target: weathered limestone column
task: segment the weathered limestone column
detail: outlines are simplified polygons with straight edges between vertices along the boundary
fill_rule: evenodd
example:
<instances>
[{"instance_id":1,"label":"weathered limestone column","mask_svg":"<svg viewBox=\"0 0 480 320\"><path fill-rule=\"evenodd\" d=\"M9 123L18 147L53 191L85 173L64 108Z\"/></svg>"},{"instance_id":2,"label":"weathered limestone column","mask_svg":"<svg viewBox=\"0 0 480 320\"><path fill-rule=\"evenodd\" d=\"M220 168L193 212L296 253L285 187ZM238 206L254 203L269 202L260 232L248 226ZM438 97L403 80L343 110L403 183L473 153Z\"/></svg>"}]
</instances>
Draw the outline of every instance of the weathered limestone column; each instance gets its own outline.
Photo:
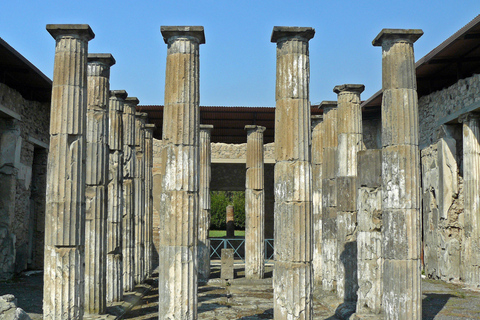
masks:
<instances>
[{"instance_id":1,"label":"weathered limestone column","mask_svg":"<svg viewBox=\"0 0 480 320\"><path fill-rule=\"evenodd\" d=\"M134 241L135 245L134 250L134 273L135 283L138 284L143 282L145 278L145 197L145 160L144 156L145 140L145 133L144 128L148 114L136 112L135 115L135 164L134 191L135 203L134 226Z\"/></svg>"},{"instance_id":2,"label":"weathered limestone column","mask_svg":"<svg viewBox=\"0 0 480 320\"><path fill-rule=\"evenodd\" d=\"M320 106L323 110L324 119L323 122L323 154L322 177L322 288L326 291L336 291L336 278L338 261L337 248L337 226L336 224L337 210L336 158L338 142L337 131L337 101L323 101Z\"/></svg>"},{"instance_id":3,"label":"weathered limestone column","mask_svg":"<svg viewBox=\"0 0 480 320\"><path fill-rule=\"evenodd\" d=\"M153 183L153 132L155 128L155 124L145 124L144 130L145 132L145 148L144 152L145 170L145 246L145 276L149 278L152 274L153 268L152 262L153 246L153 197L152 193Z\"/></svg>"},{"instance_id":4,"label":"weathered limestone column","mask_svg":"<svg viewBox=\"0 0 480 320\"><path fill-rule=\"evenodd\" d=\"M204 29L200 26L185 27L181 26L162 26L161 30L164 40L168 45L166 73L163 133L164 148L162 152L166 166L162 187L160 227L161 225L159 253L159 319L197 319L197 271L198 213L199 209L198 198L199 185L198 181L199 165L199 45L205 43Z\"/></svg>"},{"instance_id":5,"label":"weathered limestone column","mask_svg":"<svg viewBox=\"0 0 480 320\"><path fill-rule=\"evenodd\" d=\"M134 227L135 197L134 181L135 173L135 162L136 158L135 151L135 119L136 107L140 101L135 97L129 97L125 100L122 119L123 121L123 194L124 199L123 214L122 242L123 262L123 277L124 291L130 292L134 290L135 284L135 279L134 275L135 269L134 259L135 237Z\"/></svg>"},{"instance_id":6,"label":"weathered limestone column","mask_svg":"<svg viewBox=\"0 0 480 320\"><path fill-rule=\"evenodd\" d=\"M232 238L236 235L234 235L235 228L234 207L233 205L230 205L226 207L226 237L228 238Z\"/></svg>"},{"instance_id":7,"label":"weathered limestone column","mask_svg":"<svg viewBox=\"0 0 480 320\"><path fill-rule=\"evenodd\" d=\"M311 134L310 123L309 81L310 72L308 43L315 33L314 28L290 27L274 27L271 41L277 44L276 108L275 117L276 121L275 130L275 237L275 259L273 284L274 288L274 318L278 320L285 319L313 319L312 287L312 199L310 145Z\"/></svg>"},{"instance_id":8,"label":"weathered limestone column","mask_svg":"<svg viewBox=\"0 0 480 320\"><path fill-rule=\"evenodd\" d=\"M464 263L462 275L466 284L469 286L476 288L480 287L480 207L478 199L480 190L480 114L474 113L468 113L459 119L463 124L463 149L464 193L464 225L465 239L463 249Z\"/></svg>"},{"instance_id":9,"label":"weathered limestone column","mask_svg":"<svg viewBox=\"0 0 480 320\"><path fill-rule=\"evenodd\" d=\"M110 150L109 159L108 209L107 222L107 302L109 303L122 301L123 296L124 287L123 284L123 256L122 252L123 208L124 204L123 193L123 115L124 103L128 93L124 90L110 90L109 111L109 146Z\"/></svg>"},{"instance_id":10,"label":"weathered limestone column","mask_svg":"<svg viewBox=\"0 0 480 320\"><path fill-rule=\"evenodd\" d=\"M362 115L360 105L360 95L365 89L364 85L358 84L347 84L334 87L333 91L338 94L337 123L337 138L338 136L336 177L337 189L337 257L339 262L337 265L337 296L347 302L356 301L358 284L357 277L357 245L356 241L357 225L356 197L357 159L357 152L363 150L362 133Z\"/></svg>"},{"instance_id":11,"label":"weathered limestone column","mask_svg":"<svg viewBox=\"0 0 480 320\"><path fill-rule=\"evenodd\" d=\"M315 115L311 117L312 135L312 143L311 147L312 157L312 189L313 235L313 252L312 261L314 286L321 285L322 283L322 203L322 174L323 152L323 115Z\"/></svg>"},{"instance_id":12,"label":"weathered limestone column","mask_svg":"<svg viewBox=\"0 0 480 320\"><path fill-rule=\"evenodd\" d=\"M246 220L245 245L245 277L248 279L263 279L264 275L265 245L264 243L265 213L264 171L264 154L263 133L266 128L262 126L252 125L248 125L244 127L247 131L246 170L245 212Z\"/></svg>"},{"instance_id":13,"label":"weathered limestone column","mask_svg":"<svg viewBox=\"0 0 480 320\"><path fill-rule=\"evenodd\" d=\"M382 85L383 89L382 108L382 169L383 191L382 216L383 222L382 230L384 262L383 275L383 306L386 319L422 319L421 267L420 254L421 250L420 185L418 138L419 127L418 120L418 104L413 47L413 43L424 33L419 29L383 29L373 41L373 46L382 46Z\"/></svg>"},{"instance_id":14,"label":"weathered limestone column","mask_svg":"<svg viewBox=\"0 0 480 320\"><path fill-rule=\"evenodd\" d=\"M52 87L51 120L50 125L50 147L48 159L46 202L44 281L43 309L44 319L81 319L84 313L85 241L85 216L86 148L85 143L87 99L87 67L88 41L95 37L89 25L57 25L46 25L48 31L56 41L54 72Z\"/></svg>"},{"instance_id":15,"label":"weathered limestone column","mask_svg":"<svg viewBox=\"0 0 480 320\"><path fill-rule=\"evenodd\" d=\"M86 216L85 239L85 312L92 314L102 314L106 312L106 274L107 242L107 199L109 154L108 139L108 112L110 67L115 64L115 60L111 54L89 54L87 71L88 95L87 102L86 167Z\"/></svg>"},{"instance_id":16,"label":"weathered limestone column","mask_svg":"<svg viewBox=\"0 0 480 320\"><path fill-rule=\"evenodd\" d=\"M199 145L200 151L200 165L199 180L200 184L199 189L199 204L198 233L198 273L199 281L204 282L208 281L210 274L210 242L209 238L210 216L211 203L210 194L211 168L211 130L213 129L213 125L208 125L200 124L200 141Z\"/></svg>"}]
</instances>

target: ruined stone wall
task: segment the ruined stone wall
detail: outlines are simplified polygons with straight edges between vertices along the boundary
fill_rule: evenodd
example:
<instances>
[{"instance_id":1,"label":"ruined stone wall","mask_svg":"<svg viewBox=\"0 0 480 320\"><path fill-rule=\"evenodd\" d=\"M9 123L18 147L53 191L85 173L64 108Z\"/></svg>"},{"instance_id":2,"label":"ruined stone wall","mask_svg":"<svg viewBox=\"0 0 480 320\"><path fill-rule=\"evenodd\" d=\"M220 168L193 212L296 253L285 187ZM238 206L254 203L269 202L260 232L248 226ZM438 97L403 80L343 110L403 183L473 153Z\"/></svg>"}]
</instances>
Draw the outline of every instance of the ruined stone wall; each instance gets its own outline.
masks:
<instances>
[{"instance_id":1,"label":"ruined stone wall","mask_svg":"<svg viewBox=\"0 0 480 320\"><path fill-rule=\"evenodd\" d=\"M214 143L211 144L212 159L229 159L242 159L242 160L246 159L246 143L238 144ZM274 143L269 143L264 145L264 157L265 161L272 160L274 159L275 145Z\"/></svg>"},{"instance_id":2,"label":"ruined stone wall","mask_svg":"<svg viewBox=\"0 0 480 320\"><path fill-rule=\"evenodd\" d=\"M0 179L4 189L1 195L8 194L2 199L9 206L2 206L0 229L0 243L3 249L6 239L14 244L14 250L1 250L0 255L0 273L3 273L2 277L9 277L14 271L19 272L26 269L29 264L33 267L42 267L35 262L43 261L43 247L41 251L34 248L35 244L43 243L43 228L35 228L34 221L43 221L45 214L45 193L37 192L39 190L45 190L45 179L41 179L46 170L46 162L41 159L34 159L35 156L42 157L40 150L49 144L49 132L50 104L31 101L26 100L16 91L0 82L0 105L18 114L21 119L2 119L0 126L1 141L0 150ZM32 172L34 162L36 163L35 174L40 175L33 177ZM8 181L7 185L2 183ZM47 157L43 153L43 158Z\"/></svg>"}]
</instances>

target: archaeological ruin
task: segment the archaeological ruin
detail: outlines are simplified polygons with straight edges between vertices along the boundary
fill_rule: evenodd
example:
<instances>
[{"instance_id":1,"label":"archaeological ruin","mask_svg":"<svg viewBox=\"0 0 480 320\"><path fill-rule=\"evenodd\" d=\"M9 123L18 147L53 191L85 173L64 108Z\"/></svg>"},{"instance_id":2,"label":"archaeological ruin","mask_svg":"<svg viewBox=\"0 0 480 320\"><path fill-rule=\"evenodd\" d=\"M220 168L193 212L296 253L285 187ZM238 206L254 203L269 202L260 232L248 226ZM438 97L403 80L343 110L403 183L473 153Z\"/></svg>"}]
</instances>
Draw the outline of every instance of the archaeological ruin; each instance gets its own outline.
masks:
<instances>
[{"instance_id":1,"label":"archaeological ruin","mask_svg":"<svg viewBox=\"0 0 480 320\"><path fill-rule=\"evenodd\" d=\"M321 319L318 305L331 307L331 319L420 319L430 300L422 296L422 281L433 279L475 291L480 291L480 15L415 63L414 43L425 36L420 29L382 29L373 41L382 70L381 90L362 101L363 84L331 84L337 100L311 104L309 43L315 40L315 29L308 27L273 27L271 51L276 50L275 107L218 107L200 106L200 50L207 43L203 26L161 26L159 35L167 51L164 105L142 105L124 89L110 88L110 70L116 62L112 54L88 52L88 44L96 36L88 24L52 24L45 27L56 43L52 81L0 37L0 204L0 303L9 304L0 313L17 308L15 297L2 292L2 282L34 270L43 271L43 319L120 319L156 284L155 319ZM236 207L225 206L228 233L223 239L210 236L212 191L245 191L245 236L235 235ZM234 308L235 284L252 288L268 288L252 297L260 300L267 291L269 297L267 310L242 305L243 313L226 316ZM203 293L223 289L222 304L207 304Z\"/></svg>"}]
</instances>

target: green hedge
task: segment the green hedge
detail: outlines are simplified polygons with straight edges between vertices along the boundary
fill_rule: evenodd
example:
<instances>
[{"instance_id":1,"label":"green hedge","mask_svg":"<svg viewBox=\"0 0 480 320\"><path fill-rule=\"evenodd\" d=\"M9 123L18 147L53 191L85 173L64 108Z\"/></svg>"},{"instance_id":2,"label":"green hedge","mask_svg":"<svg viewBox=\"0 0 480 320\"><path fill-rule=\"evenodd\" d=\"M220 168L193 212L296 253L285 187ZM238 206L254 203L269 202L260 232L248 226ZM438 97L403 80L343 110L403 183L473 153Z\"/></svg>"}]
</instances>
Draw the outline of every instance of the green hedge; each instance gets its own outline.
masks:
<instances>
[{"instance_id":1,"label":"green hedge","mask_svg":"<svg viewBox=\"0 0 480 320\"><path fill-rule=\"evenodd\" d=\"M211 217L210 230L226 230L226 208L229 204L234 206L235 229L238 230L245 230L245 192L241 191L211 191Z\"/></svg>"}]
</instances>

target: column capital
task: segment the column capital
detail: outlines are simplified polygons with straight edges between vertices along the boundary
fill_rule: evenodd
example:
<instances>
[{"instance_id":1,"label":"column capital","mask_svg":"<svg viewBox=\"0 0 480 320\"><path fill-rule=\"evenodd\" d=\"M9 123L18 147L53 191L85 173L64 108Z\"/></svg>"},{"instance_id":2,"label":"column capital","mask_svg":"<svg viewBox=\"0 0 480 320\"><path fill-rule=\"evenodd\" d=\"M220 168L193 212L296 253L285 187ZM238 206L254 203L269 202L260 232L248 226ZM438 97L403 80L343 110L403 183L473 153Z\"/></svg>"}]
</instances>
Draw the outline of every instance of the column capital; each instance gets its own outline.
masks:
<instances>
[{"instance_id":1,"label":"column capital","mask_svg":"<svg viewBox=\"0 0 480 320\"><path fill-rule=\"evenodd\" d=\"M139 99L136 97L127 97L125 100L126 103L132 105L136 106L137 105L139 104Z\"/></svg>"},{"instance_id":2,"label":"column capital","mask_svg":"<svg viewBox=\"0 0 480 320\"><path fill-rule=\"evenodd\" d=\"M112 54L106 53L89 53L88 56L88 60L87 58L88 63L100 63L108 66L109 67L113 66L116 62Z\"/></svg>"},{"instance_id":3,"label":"column capital","mask_svg":"<svg viewBox=\"0 0 480 320\"><path fill-rule=\"evenodd\" d=\"M165 43L167 44L174 38L191 37L196 39L199 44L204 44L205 40L204 27L202 26L161 26L161 32Z\"/></svg>"},{"instance_id":4,"label":"column capital","mask_svg":"<svg viewBox=\"0 0 480 320\"><path fill-rule=\"evenodd\" d=\"M153 137L153 132L156 128L155 124L145 124L144 128L146 136L144 137L147 139L152 139Z\"/></svg>"},{"instance_id":5,"label":"column capital","mask_svg":"<svg viewBox=\"0 0 480 320\"><path fill-rule=\"evenodd\" d=\"M345 84L341 85L338 85L334 87L333 92L337 94L339 94L345 92L356 93L360 94L365 90L365 86L362 84Z\"/></svg>"},{"instance_id":6,"label":"column capital","mask_svg":"<svg viewBox=\"0 0 480 320\"><path fill-rule=\"evenodd\" d=\"M458 117L458 122L463 123L467 122L471 120L480 120L480 113L474 112L470 112L463 114Z\"/></svg>"},{"instance_id":7,"label":"column capital","mask_svg":"<svg viewBox=\"0 0 480 320\"><path fill-rule=\"evenodd\" d=\"M88 41L95 37L94 33L88 24L46 24L46 30L50 33L53 38L57 40L59 38L67 36L74 36L81 37Z\"/></svg>"},{"instance_id":8,"label":"column capital","mask_svg":"<svg viewBox=\"0 0 480 320\"><path fill-rule=\"evenodd\" d=\"M127 98L128 94L126 91L127 90L110 90L110 96L113 97L124 100Z\"/></svg>"},{"instance_id":9,"label":"column capital","mask_svg":"<svg viewBox=\"0 0 480 320\"><path fill-rule=\"evenodd\" d=\"M257 125L246 125L245 128L248 132L255 131L262 133L266 130L266 127Z\"/></svg>"},{"instance_id":10,"label":"column capital","mask_svg":"<svg viewBox=\"0 0 480 320\"><path fill-rule=\"evenodd\" d=\"M338 102L336 101L327 101L325 100L320 103L318 108L321 109L323 109L323 114L325 114L329 111L333 109L337 108L338 104Z\"/></svg>"},{"instance_id":11,"label":"column capital","mask_svg":"<svg viewBox=\"0 0 480 320\"><path fill-rule=\"evenodd\" d=\"M200 124L200 130L209 131L211 131L214 127L213 125L207 124Z\"/></svg>"},{"instance_id":12,"label":"column capital","mask_svg":"<svg viewBox=\"0 0 480 320\"><path fill-rule=\"evenodd\" d=\"M150 130L154 130L156 129L156 125L154 124L145 124L145 129Z\"/></svg>"},{"instance_id":13,"label":"column capital","mask_svg":"<svg viewBox=\"0 0 480 320\"><path fill-rule=\"evenodd\" d=\"M315 29L310 27L294 27L278 26L274 26L271 37L271 42L276 43L296 38L304 41L308 41L314 37L315 33Z\"/></svg>"},{"instance_id":14,"label":"column capital","mask_svg":"<svg viewBox=\"0 0 480 320\"><path fill-rule=\"evenodd\" d=\"M372 42L372 46L382 46L385 41L395 42L400 41L405 41L409 42L413 44L415 42L423 35L423 31L420 29L383 29L375 38Z\"/></svg>"}]
</instances>

